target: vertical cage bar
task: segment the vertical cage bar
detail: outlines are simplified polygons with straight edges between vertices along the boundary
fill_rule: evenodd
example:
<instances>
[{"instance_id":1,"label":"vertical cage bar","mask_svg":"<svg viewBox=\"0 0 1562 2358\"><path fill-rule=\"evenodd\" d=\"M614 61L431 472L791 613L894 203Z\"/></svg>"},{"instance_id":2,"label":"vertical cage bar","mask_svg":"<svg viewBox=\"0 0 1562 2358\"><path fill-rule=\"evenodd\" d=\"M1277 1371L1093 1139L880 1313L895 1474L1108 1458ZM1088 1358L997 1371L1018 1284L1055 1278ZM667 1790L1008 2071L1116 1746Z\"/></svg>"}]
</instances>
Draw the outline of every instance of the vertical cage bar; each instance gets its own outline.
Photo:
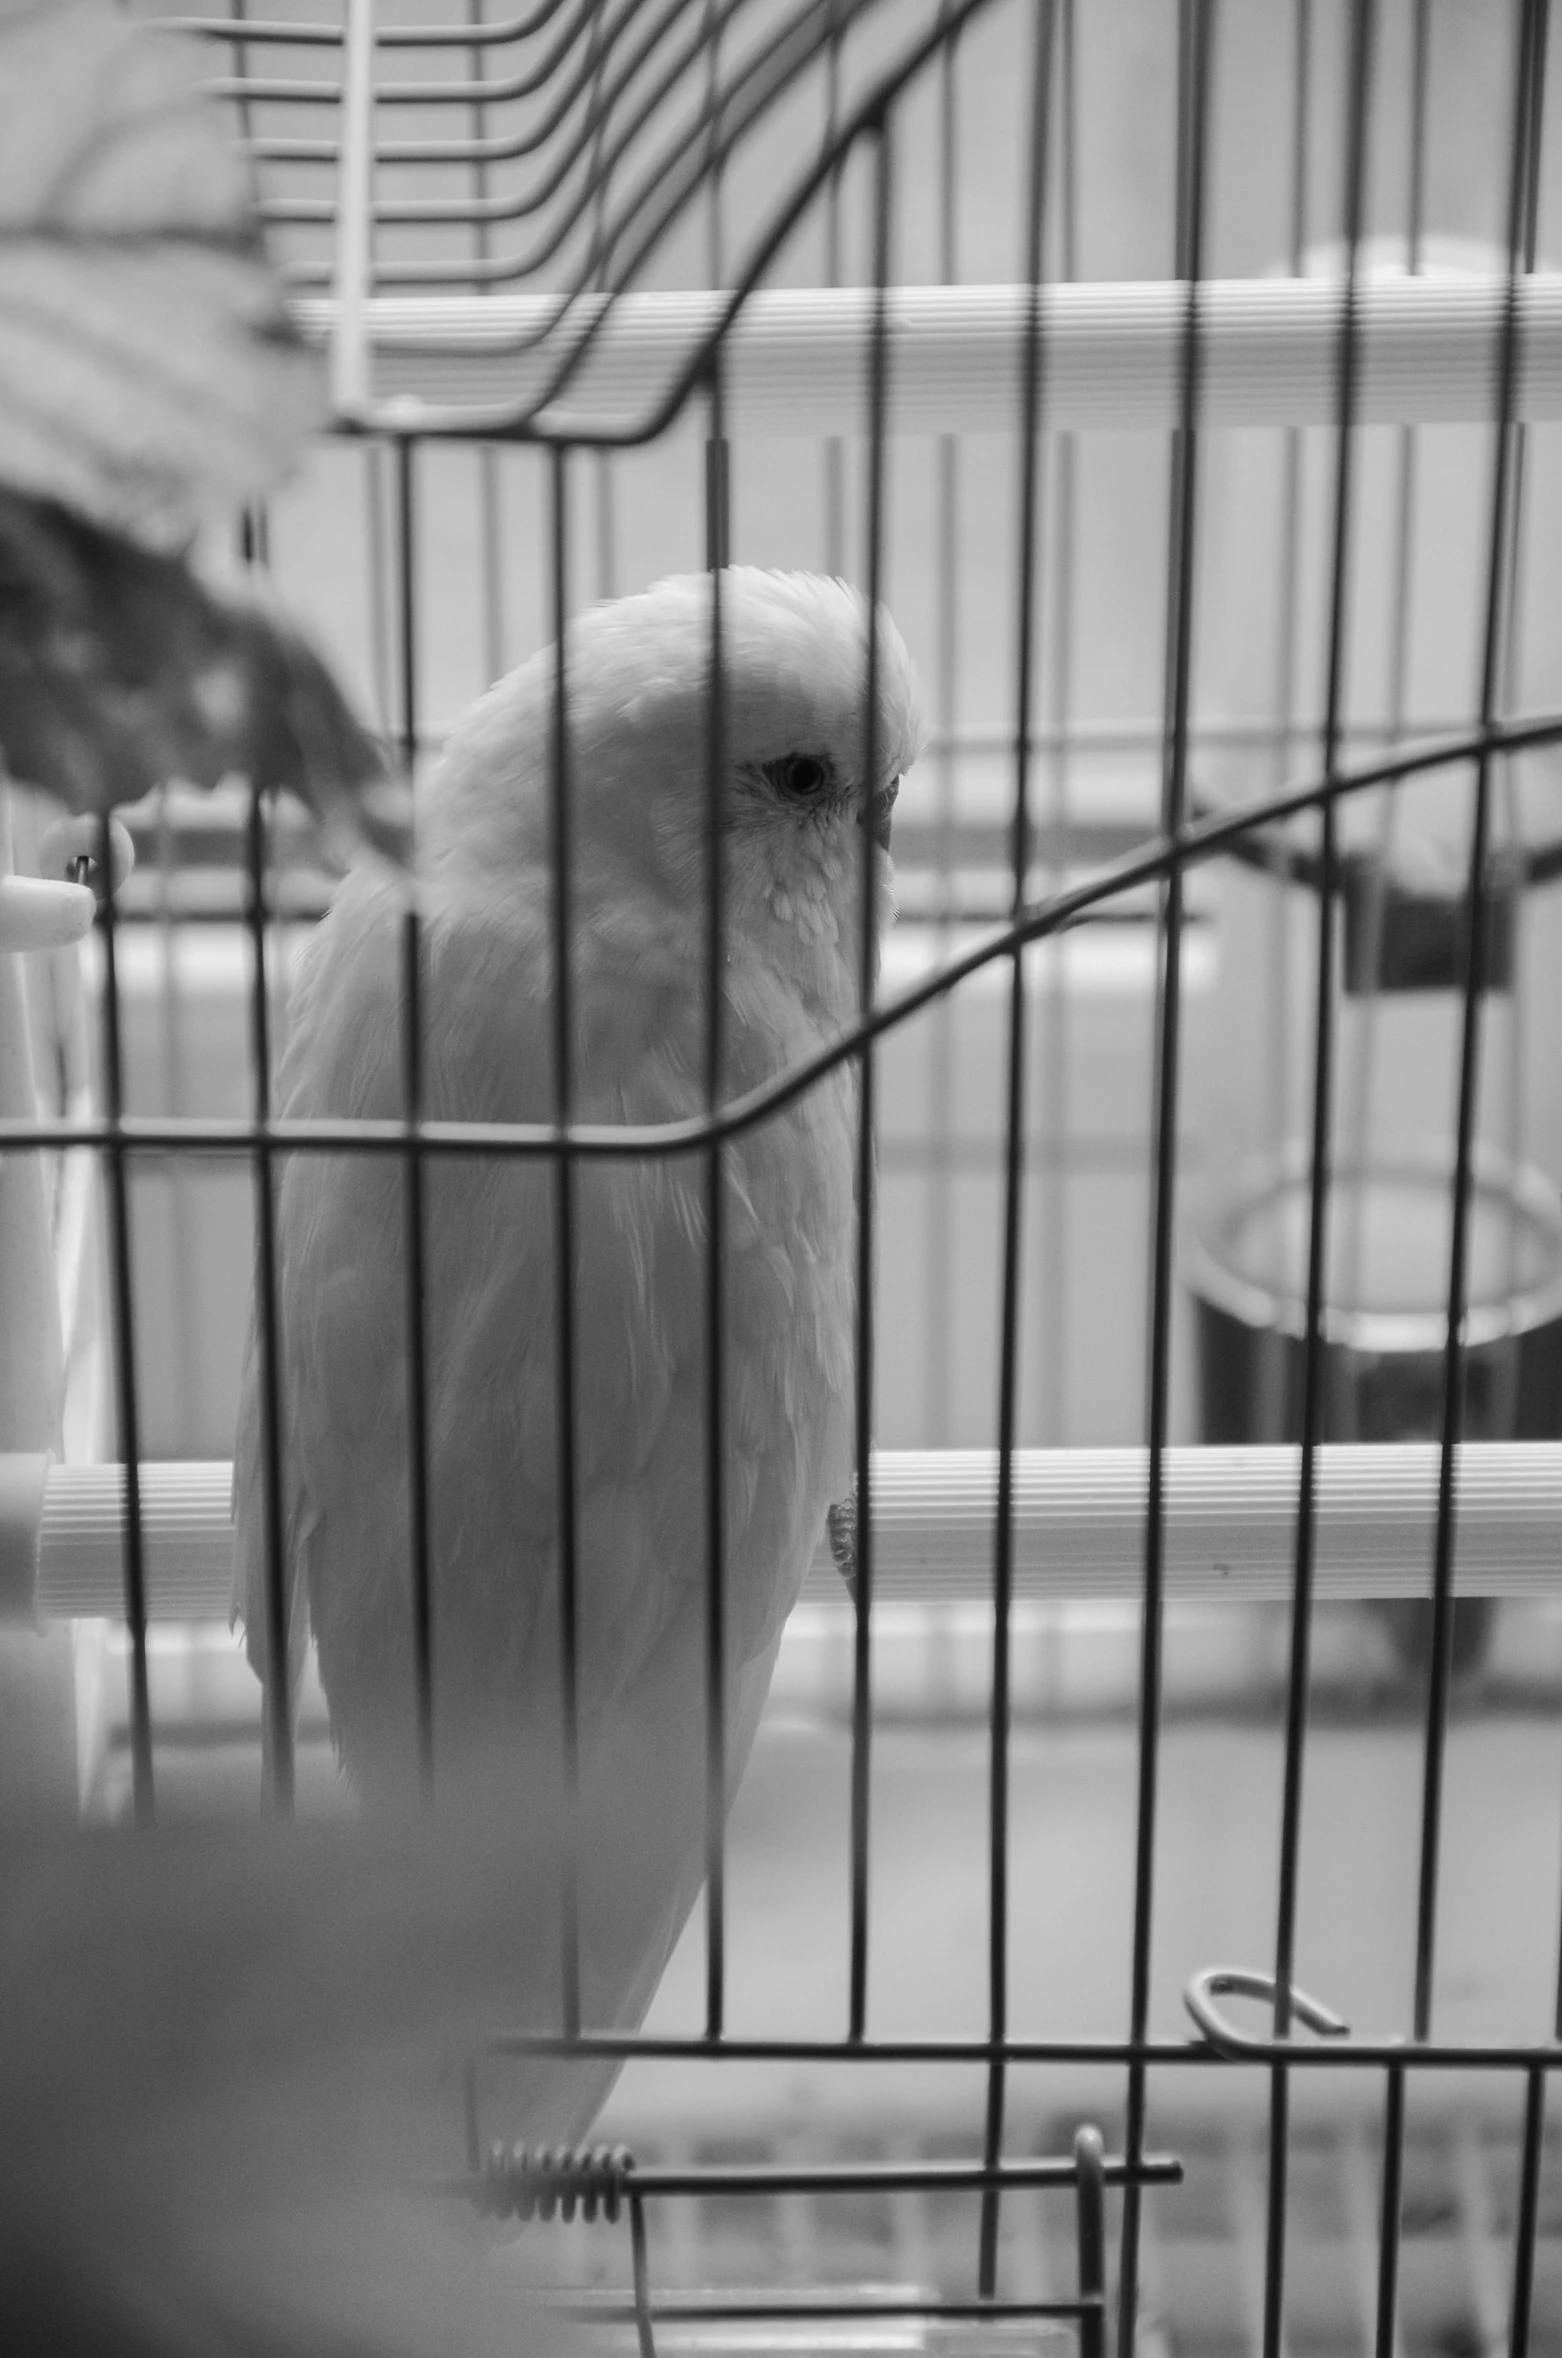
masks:
<instances>
[{"instance_id":1,"label":"vertical cage bar","mask_svg":"<svg viewBox=\"0 0 1562 2358\"><path fill-rule=\"evenodd\" d=\"M414 782L418 752L416 545L416 490L414 466L414 446L410 436L399 436L395 443L397 649L399 692L398 741L409 785Z\"/></svg>"},{"instance_id":2,"label":"vertical cage bar","mask_svg":"<svg viewBox=\"0 0 1562 2358\"><path fill-rule=\"evenodd\" d=\"M642 2197L632 2191L629 2198L633 2299L639 2358L656 2358L650 2295L647 2238Z\"/></svg>"},{"instance_id":3,"label":"vertical cage bar","mask_svg":"<svg viewBox=\"0 0 1562 2358\"><path fill-rule=\"evenodd\" d=\"M406 1224L408 1479L417 1758L421 1793L427 1801L433 1796L433 1643L431 1590L426 1319L426 1235L424 1210L422 953L419 914L414 897L404 914L403 941L402 1053L404 1113L409 1138L404 1161L403 1216ZM397 580L400 706L398 736L409 786L415 781L418 752L418 637L416 484L413 440L403 435L396 441Z\"/></svg>"},{"instance_id":4,"label":"vertical cage bar","mask_svg":"<svg viewBox=\"0 0 1562 2358\"><path fill-rule=\"evenodd\" d=\"M483 666L485 686L497 678L504 668L503 570L498 525L499 487L499 454L493 443L481 443L477 449L480 561L483 609ZM474 252L479 264L488 262L492 248L490 226L482 211L489 193L489 169L480 151L474 156L472 171L477 214L474 224ZM475 95L470 108L472 131L479 151L488 134L488 101ZM480 91L487 74L486 49L480 41L472 43L468 58L469 77ZM486 0L467 0L468 24L480 28L485 20Z\"/></svg>"},{"instance_id":5,"label":"vertical cage bar","mask_svg":"<svg viewBox=\"0 0 1562 2358\"><path fill-rule=\"evenodd\" d=\"M1308 1699L1316 1514L1316 1454L1323 1432L1323 1317L1326 1280L1334 1046L1334 951L1338 856L1336 811L1330 802L1322 810L1305 1340L1277 1905L1274 2037L1289 2035ZM1332 775L1337 764L1344 697L1358 350L1357 303L1358 249L1362 233L1375 0L1354 0L1347 60L1344 226L1347 252L1337 367L1337 441L1323 752L1324 773ZM1289 2138L1289 2079L1286 2065L1271 2071L1264 2305L1264 2358L1278 2358L1283 2338Z\"/></svg>"},{"instance_id":6,"label":"vertical cage bar","mask_svg":"<svg viewBox=\"0 0 1562 2358\"><path fill-rule=\"evenodd\" d=\"M1526 483L1531 441L1528 425L1518 420L1513 427L1512 494L1513 525L1507 550L1506 615L1500 696L1505 713L1521 704L1522 594L1529 519ZM1508 1135L1506 1149L1510 1168L1517 1171L1525 1159L1525 1073L1528 1014L1524 954L1527 929L1527 896L1521 892L1512 897L1513 983L1509 998L1508 1049ZM1537 268L1542 143L1548 54L1549 12L1543 11L1537 33L1531 81L1531 116L1524 198L1523 271L1530 276ZM1499 765L1502 810L1507 840L1503 847L1511 857L1519 847L1523 823L1517 788L1518 762L1506 757ZM1517 1286L1518 1227L1510 1218L1507 1237L1506 1282L1509 1292Z\"/></svg>"},{"instance_id":7,"label":"vertical cage bar","mask_svg":"<svg viewBox=\"0 0 1562 2358\"><path fill-rule=\"evenodd\" d=\"M824 570L830 577L839 577L845 573L845 449L839 435L826 440L824 451ZM826 114L825 137L827 153L835 151L839 125L843 0L828 0L829 31L826 58ZM841 192L844 157L836 153L825 187L825 275L828 286L838 286L841 279Z\"/></svg>"},{"instance_id":8,"label":"vertical cage bar","mask_svg":"<svg viewBox=\"0 0 1562 2358\"><path fill-rule=\"evenodd\" d=\"M1275 733L1271 782L1278 791L1288 779L1296 735L1297 655L1300 572L1303 435L1292 426L1285 431L1280 540L1280 568L1275 659ZM1264 1135L1271 1153L1278 1153L1288 1128L1291 1093L1292 894L1284 880L1274 879L1264 887L1270 906L1267 969L1268 1030ZM1304 273L1307 239L1313 25L1312 0L1296 0L1294 19L1289 258L1292 276ZM1285 1429L1286 1411L1280 1353L1263 1352L1256 1385L1255 1421L1258 1437L1275 1438ZM1277 1258L1272 1273L1277 1283L1282 1273Z\"/></svg>"},{"instance_id":9,"label":"vertical cage bar","mask_svg":"<svg viewBox=\"0 0 1562 2358\"><path fill-rule=\"evenodd\" d=\"M1062 1446L1067 1440L1066 1382L1069 1302L1069 1061L1070 1011L1064 945L1060 938L1051 943L1041 970L1041 1082L1043 1150L1040 1297L1042 1307L1040 1437L1045 1446ZM1076 440L1072 432L1055 433L1056 477L1054 500L1049 712L1055 750L1049 767L1048 818L1059 853L1049 869L1048 890L1063 884L1071 800L1076 572ZM1072 0L1063 0L1059 23L1059 101L1058 276L1072 282L1078 269L1075 9Z\"/></svg>"},{"instance_id":10,"label":"vertical cage bar","mask_svg":"<svg viewBox=\"0 0 1562 2358\"><path fill-rule=\"evenodd\" d=\"M1534 2313L1534 2284L1536 2280L1536 2241L1541 2230L1541 2160L1545 2146L1545 2072L1533 2069L1524 2076L1524 2137L1520 2151L1520 2207L1512 2236L1512 2307L1508 2313L1508 2358L1526 2358L1529 2351L1529 2324Z\"/></svg>"},{"instance_id":11,"label":"vertical cage bar","mask_svg":"<svg viewBox=\"0 0 1562 2358\"><path fill-rule=\"evenodd\" d=\"M367 439L363 445L363 468L369 645L368 649L375 719L387 742L393 735L395 704L391 682L391 632L389 614L391 569L387 554L387 542L384 445L377 439Z\"/></svg>"},{"instance_id":12,"label":"vertical cage bar","mask_svg":"<svg viewBox=\"0 0 1562 2358\"><path fill-rule=\"evenodd\" d=\"M403 1099L409 1141L404 1162L403 1214L406 1226L408 1433L408 1486L417 1750L420 1788L426 1800L433 1795L433 1657L427 1407L425 1170L421 1130L423 1111L422 953L418 909L413 899L404 915L402 1025ZM409 785L415 781L419 737L418 686L417 514L414 445L408 435L396 441L397 571L396 579L400 704L398 736Z\"/></svg>"},{"instance_id":13,"label":"vertical cage bar","mask_svg":"<svg viewBox=\"0 0 1562 2358\"><path fill-rule=\"evenodd\" d=\"M870 1038L858 1050L859 1091L855 1409L855 1496L856 1574L852 1717L849 2004L849 2038L865 2036L869 1914L869 1824L871 1777L871 1646L872 1548L871 1447L874 1381L873 1312L875 1147L874 1048ZM874 143L874 312L870 354L866 656L859 966L859 1001L864 1016L872 1009L877 973L877 853L868 807L876 787L879 756L879 605L883 565L885 448L888 353L887 305L892 217L892 149L889 122L881 114L868 132Z\"/></svg>"},{"instance_id":14,"label":"vertical cage bar","mask_svg":"<svg viewBox=\"0 0 1562 2358\"><path fill-rule=\"evenodd\" d=\"M1515 2236L1514 2278L1510 2315L1509 2358L1527 2358L1532 2317L1546 2093L1546 2073L1534 2069L1526 2075L1526 2091Z\"/></svg>"},{"instance_id":15,"label":"vertical cage bar","mask_svg":"<svg viewBox=\"0 0 1562 2358\"><path fill-rule=\"evenodd\" d=\"M706 1629L706 2030L712 2040L721 2036L724 2018L726 1756L725 1733L725 1353L724 1314L725 1156L721 1141L711 1140L705 1155L707 1258L705 1317L706 1377L705 1417L707 1598ZM706 489L707 561L712 591L706 783L705 1101L711 1116L719 1110L724 1090L726 703L723 636L723 570L728 558L727 466L721 354L715 353L710 367Z\"/></svg>"},{"instance_id":16,"label":"vertical cage bar","mask_svg":"<svg viewBox=\"0 0 1562 2358\"><path fill-rule=\"evenodd\" d=\"M1380 2219L1375 2358L1398 2358L1397 2321L1406 2075L1403 2066L1394 2063L1387 2070Z\"/></svg>"},{"instance_id":17,"label":"vertical cage bar","mask_svg":"<svg viewBox=\"0 0 1562 2358\"><path fill-rule=\"evenodd\" d=\"M256 1248L256 1348L264 1510L266 1647L265 1762L269 1805L281 1817L291 1816L294 1803L294 1761L284 1487L282 1469L281 1328L276 1220L276 1172L269 1148L257 1137L252 1159ZM246 839L247 911L252 960L250 1011L254 1117L258 1128L269 1122L271 1111L271 1055L266 940L264 795L260 784L251 785Z\"/></svg>"},{"instance_id":18,"label":"vertical cage bar","mask_svg":"<svg viewBox=\"0 0 1562 2358\"><path fill-rule=\"evenodd\" d=\"M1404 2072L1390 2069L1383 2127L1383 2206L1378 2227L1378 2358L1396 2358L1399 2347L1399 2190L1404 2172ZM1411 525L1416 484L1416 429L1405 427L1399 435L1399 473L1394 538L1394 662L1390 684L1390 725L1395 737L1403 728L1409 691L1409 614L1411 610ZM1406 201L1406 262L1413 277L1420 271L1420 242L1425 214L1425 137L1432 58L1429 0L1417 0L1411 23L1411 153ZM1351 1118L1352 1161L1357 1162L1357 1201L1366 1169L1366 1127L1371 1109L1371 1029L1364 1026L1357 1100L1360 1118ZM1391 789L1383 853L1386 857L1397 790ZM1378 910L1372 910L1371 927L1378 929ZM1376 967L1375 942L1368 963ZM1353 1283L1347 1258L1347 1288Z\"/></svg>"},{"instance_id":19,"label":"vertical cage bar","mask_svg":"<svg viewBox=\"0 0 1562 2358\"><path fill-rule=\"evenodd\" d=\"M719 0L705 0L703 30L706 61L706 146L705 175L708 191L707 230L707 273L711 288L721 287L724 275L724 229L723 206L724 178L721 154L721 107L720 52L723 18Z\"/></svg>"},{"instance_id":20,"label":"vertical cage bar","mask_svg":"<svg viewBox=\"0 0 1562 2358\"><path fill-rule=\"evenodd\" d=\"M592 17L589 48L591 97L589 120L593 123L591 177L593 186L592 281L601 290L607 286L609 263L608 238L608 210L611 169L608 159L609 105L603 100L607 49L602 37L601 11ZM595 454L594 463L597 595L604 599L616 596L618 579L615 483L612 451L604 447Z\"/></svg>"},{"instance_id":21,"label":"vertical cage bar","mask_svg":"<svg viewBox=\"0 0 1562 2358\"><path fill-rule=\"evenodd\" d=\"M404 912L402 948L403 978L403 1098L408 1141L404 1165L408 1363L408 1482L411 1553L416 1722L420 1787L425 1800L432 1800L434 1788L433 1637L429 1480L425 1178L423 1138L424 1082L423 956L419 912L414 899Z\"/></svg>"},{"instance_id":22,"label":"vertical cage bar","mask_svg":"<svg viewBox=\"0 0 1562 2358\"><path fill-rule=\"evenodd\" d=\"M562 2015L565 2034L575 2036L580 2028L576 1423L574 1270L575 1266L575 1174L573 1158L564 1135L573 1119L574 1069L570 867L571 826L569 767L567 652L568 445L551 445L551 549L555 667L550 809L552 882L555 1145L555 1284L561 1760L564 1802L560 1865Z\"/></svg>"},{"instance_id":23,"label":"vertical cage bar","mask_svg":"<svg viewBox=\"0 0 1562 2358\"><path fill-rule=\"evenodd\" d=\"M140 1470L140 1426L137 1382L127 1152L123 1138L123 1052L116 952L116 920L111 819L106 811L100 817L97 854L102 885L99 913L104 955L103 1051L105 1108L109 1129L106 1165L108 1189L110 1275L120 1451L125 1466L125 1616L131 1647L131 1731L133 1798L137 1822L150 1823L155 1811L151 1715L147 1654L147 1620Z\"/></svg>"},{"instance_id":24,"label":"vertical cage bar","mask_svg":"<svg viewBox=\"0 0 1562 2358\"><path fill-rule=\"evenodd\" d=\"M925 1306L924 1428L929 1447L952 1444L951 1354L946 1345L953 1314L953 1236L954 1020L950 999L941 998L931 1012L929 1044L929 1179ZM940 435L935 449L935 640L934 691L939 884L938 953L948 956L954 916L953 875L957 784L953 738L957 709L959 630L959 449L954 434ZM957 278L958 31L949 34L939 58L939 271L942 284L953 284ZM939 23L947 23L953 0L941 0Z\"/></svg>"},{"instance_id":25,"label":"vertical cage bar","mask_svg":"<svg viewBox=\"0 0 1562 2358\"><path fill-rule=\"evenodd\" d=\"M1418 2041L1430 2036L1443 1779L1453 1630L1454 1464L1462 1423L1469 1204L1479 1052L1479 1014L1487 930L1491 752L1485 747L1478 757L1468 873L1463 1016L1461 1028L1437 1514L1433 1567L1433 1607L1423 1775L1413 2025ZM1507 548L1513 526L1511 469L1518 352L1518 292L1523 256L1529 141L1538 136L1539 60L1545 14L1544 0L1522 0L1516 47L1508 220L1508 273L1498 357L1498 392L1479 723L1488 730L1496 714L1500 686Z\"/></svg>"},{"instance_id":26,"label":"vertical cage bar","mask_svg":"<svg viewBox=\"0 0 1562 2358\"><path fill-rule=\"evenodd\" d=\"M159 990L160 1082L164 1110L173 1119L190 1112L184 1081L188 1034L188 999L178 954L178 935L171 888L175 853L169 808L170 788L166 781L155 790L156 861L153 911L160 954ZM180 1428L188 1430L194 1410L198 1321L190 1288L177 1287L171 1306L175 1327L171 1354L175 1412ZM189 1170L183 1159L173 1158L166 1169L174 1234L187 1233L192 1215Z\"/></svg>"},{"instance_id":27,"label":"vertical cage bar","mask_svg":"<svg viewBox=\"0 0 1562 2358\"><path fill-rule=\"evenodd\" d=\"M1344 1299L1360 1299L1365 1248L1366 1175L1370 1164L1370 1136L1378 1037L1379 1000L1375 984L1360 1004L1352 1071L1347 1069L1342 1116L1343 1163L1356 1178L1344 1206L1341 1291ZM1386 743L1391 748L1402 740L1407 712L1413 590L1413 551L1418 488L1418 430L1413 424L1398 429ZM1407 274L1419 276L1422 265L1426 130L1430 61L1429 0L1416 0L1412 20L1408 180L1406 216ZM1383 789L1383 813L1366 900L1363 958L1369 977L1378 973L1389 868L1400 807L1400 788ZM1360 1430L1360 1364L1347 1361L1352 1430Z\"/></svg>"},{"instance_id":28,"label":"vertical cage bar","mask_svg":"<svg viewBox=\"0 0 1562 2358\"><path fill-rule=\"evenodd\" d=\"M1148 1407L1148 1482L1139 1696L1130 2037L1139 2042L1147 2035L1150 1989L1163 1623L1165 1468L1169 1407L1184 898L1184 868L1174 859L1162 891L1159 926L1161 965L1156 1056ZM1214 0L1181 0L1178 37L1177 276L1185 283L1186 303L1180 357L1179 424L1174 433L1169 546L1167 680L1162 831L1174 847L1183 833L1186 807L1194 613L1197 425L1200 377L1200 307L1206 167L1206 131L1213 36ZM1128 2358L1135 2346L1142 2190L1132 2174L1124 2187L1119 2285L1118 2349ZM1146 2067L1137 2062L1128 2069L1125 2166L1136 2174L1144 2154Z\"/></svg>"},{"instance_id":29,"label":"vertical cage bar","mask_svg":"<svg viewBox=\"0 0 1562 2358\"><path fill-rule=\"evenodd\" d=\"M1080 2319L1080 2358L1106 2358L1105 2202L1102 2140L1096 2128L1086 2126L1077 2131L1075 2141L1078 2290L1081 2302L1089 2305Z\"/></svg>"},{"instance_id":30,"label":"vertical cage bar","mask_svg":"<svg viewBox=\"0 0 1562 2358\"><path fill-rule=\"evenodd\" d=\"M1005 1102L1005 1161L998 1425L998 1470L993 1573L994 1618L989 1775L988 1935L989 2037L1000 2044L1007 2035L1009 1750L1011 1703L1010 1627L1013 1583L1013 1468L1018 1403L1026 1101L1026 983L1023 948L1015 948L1011 960ZM1030 766L1034 640L1037 624L1037 548L1041 533L1039 488L1042 385L1041 285L1056 4L1047 0L1035 18L1026 232L1028 301L1022 394L1014 781L1011 841L1011 918L1017 920L1025 904L1031 855ZM982 2192L977 2290L984 2300L995 2292L999 2222L999 2189L991 2184ZM1003 2140L1005 2073L1001 2059L989 2069L984 2137L984 2163L995 2169Z\"/></svg>"}]
</instances>

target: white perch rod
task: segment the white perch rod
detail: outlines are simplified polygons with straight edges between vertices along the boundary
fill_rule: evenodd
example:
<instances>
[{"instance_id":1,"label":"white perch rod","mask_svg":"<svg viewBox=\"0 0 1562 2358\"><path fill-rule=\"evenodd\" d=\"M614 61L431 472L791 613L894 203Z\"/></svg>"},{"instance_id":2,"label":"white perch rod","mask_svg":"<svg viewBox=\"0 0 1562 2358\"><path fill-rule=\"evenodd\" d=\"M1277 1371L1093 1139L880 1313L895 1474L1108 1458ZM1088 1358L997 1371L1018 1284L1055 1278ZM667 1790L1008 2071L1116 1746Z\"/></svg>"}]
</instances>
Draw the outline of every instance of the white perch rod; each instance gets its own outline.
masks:
<instances>
[{"instance_id":1,"label":"white perch rod","mask_svg":"<svg viewBox=\"0 0 1562 2358\"><path fill-rule=\"evenodd\" d=\"M363 355L367 386L378 400L531 409L605 300L585 296L552 331L554 297L449 294L361 299L348 321L332 298L299 299L295 308L305 334L341 358L345 339ZM1504 277L1378 274L1361 280L1355 417L1364 424L1490 421L1497 412ZM1042 422L1074 430L1170 429L1180 421L1187 287L1178 281L1061 283L1042 292ZM763 289L751 296L727 336L724 379L727 431L741 435L857 434L866 430L874 299L870 289ZM1204 281L1199 290L1202 425L1324 425L1336 418L1342 288L1337 278ZM1013 431L1020 422L1029 291L1021 286L893 288L887 308L890 431ZM576 377L544 419L559 430L621 429L648 417L721 317L723 297L677 292L618 296ZM1562 274L1538 273L1520 281L1516 416L1531 421L1562 418Z\"/></svg>"},{"instance_id":2,"label":"white perch rod","mask_svg":"<svg viewBox=\"0 0 1562 2358\"><path fill-rule=\"evenodd\" d=\"M1166 1591L1169 1600L1276 1601L1290 1594L1298 1457L1294 1448L1172 1450L1168 1453ZM1015 1463L1015 1595L1019 1600L1137 1598L1142 1582L1146 1456L1142 1449L1018 1452ZM119 1467L68 1465L0 1458L0 1620L123 1613L123 1476ZM991 1596L997 1458L990 1452L881 1452L874 1461L874 1591L882 1601L979 1602ZM1429 1590L1439 1453L1430 1444L1388 1447L1330 1446L1319 1451L1316 1593L1326 1600L1423 1595ZM1456 1582L1461 1594L1562 1597L1562 1444L1470 1445L1458 1453ZM227 1617L231 1575L230 1466L225 1462L145 1465L142 1476L147 1592L154 1620ZM845 1593L827 1549L821 1547L804 1593L839 1602Z\"/></svg>"}]
</instances>

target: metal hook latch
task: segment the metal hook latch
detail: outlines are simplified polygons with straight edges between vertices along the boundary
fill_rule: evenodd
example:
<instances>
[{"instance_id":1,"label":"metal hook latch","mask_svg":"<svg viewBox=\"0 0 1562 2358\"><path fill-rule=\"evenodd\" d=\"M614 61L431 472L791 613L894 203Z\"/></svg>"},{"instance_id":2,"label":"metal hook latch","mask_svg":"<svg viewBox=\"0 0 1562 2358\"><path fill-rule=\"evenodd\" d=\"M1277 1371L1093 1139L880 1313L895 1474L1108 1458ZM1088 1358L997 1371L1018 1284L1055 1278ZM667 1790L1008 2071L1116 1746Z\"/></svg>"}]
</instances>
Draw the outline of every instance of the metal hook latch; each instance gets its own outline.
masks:
<instances>
[{"instance_id":1,"label":"metal hook latch","mask_svg":"<svg viewBox=\"0 0 1562 2358\"><path fill-rule=\"evenodd\" d=\"M1205 2039L1220 2053L1232 2059L1283 2059L1289 2040L1251 2037L1232 2027L1214 2003L1216 1996L1237 1995L1274 2005L1280 1988L1273 1973L1234 1967L1209 1967L1194 1975L1185 1990L1185 2006ZM1348 2036L1349 2024L1332 2010L1293 1984L1288 1994L1291 2013L1322 2038Z\"/></svg>"}]
</instances>

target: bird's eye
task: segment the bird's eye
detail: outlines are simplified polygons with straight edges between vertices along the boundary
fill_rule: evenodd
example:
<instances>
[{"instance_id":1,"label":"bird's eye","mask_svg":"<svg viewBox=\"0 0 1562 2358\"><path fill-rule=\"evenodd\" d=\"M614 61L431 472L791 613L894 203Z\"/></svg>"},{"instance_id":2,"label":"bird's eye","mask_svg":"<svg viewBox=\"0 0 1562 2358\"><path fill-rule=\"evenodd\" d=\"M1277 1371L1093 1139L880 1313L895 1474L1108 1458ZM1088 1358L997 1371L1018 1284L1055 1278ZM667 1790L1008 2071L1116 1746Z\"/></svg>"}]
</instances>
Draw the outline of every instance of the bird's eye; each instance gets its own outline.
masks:
<instances>
[{"instance_id":1,"label":"bird's eye","mask_svg":"<svg viewBox=\"0 0 1562 2358\"><path fill-rule=\"evenodd\" d=\"M790 800L806 801L816 798L833 784L833 771L827 757L806 753L794 753L765 764L765 773L778 792Z\"/></svg>"}]
</instances>

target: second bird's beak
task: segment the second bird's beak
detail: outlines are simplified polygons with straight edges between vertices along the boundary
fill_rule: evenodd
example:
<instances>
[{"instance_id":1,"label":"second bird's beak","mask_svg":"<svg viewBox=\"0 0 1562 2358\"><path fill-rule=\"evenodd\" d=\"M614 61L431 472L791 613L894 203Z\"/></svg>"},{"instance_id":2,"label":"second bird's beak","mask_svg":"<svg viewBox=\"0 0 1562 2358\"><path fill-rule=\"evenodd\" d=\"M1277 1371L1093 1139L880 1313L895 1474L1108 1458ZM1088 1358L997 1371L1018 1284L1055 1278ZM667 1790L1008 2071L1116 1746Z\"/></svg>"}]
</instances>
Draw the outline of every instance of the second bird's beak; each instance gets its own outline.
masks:
<instances>
[{"instance_id":1,"label":"second bird's beak","mask_svg":"<svg viewBox=\"0 0 1562 2358\"><path fill-rule=\"evenodd\" d=\"M892 811L898 792L900 781L897 777L884 789L869 799L863 813L863 822L869 826L876 842L884 849L889 849L891 842Z\"/></svg>"}]
</instances>

